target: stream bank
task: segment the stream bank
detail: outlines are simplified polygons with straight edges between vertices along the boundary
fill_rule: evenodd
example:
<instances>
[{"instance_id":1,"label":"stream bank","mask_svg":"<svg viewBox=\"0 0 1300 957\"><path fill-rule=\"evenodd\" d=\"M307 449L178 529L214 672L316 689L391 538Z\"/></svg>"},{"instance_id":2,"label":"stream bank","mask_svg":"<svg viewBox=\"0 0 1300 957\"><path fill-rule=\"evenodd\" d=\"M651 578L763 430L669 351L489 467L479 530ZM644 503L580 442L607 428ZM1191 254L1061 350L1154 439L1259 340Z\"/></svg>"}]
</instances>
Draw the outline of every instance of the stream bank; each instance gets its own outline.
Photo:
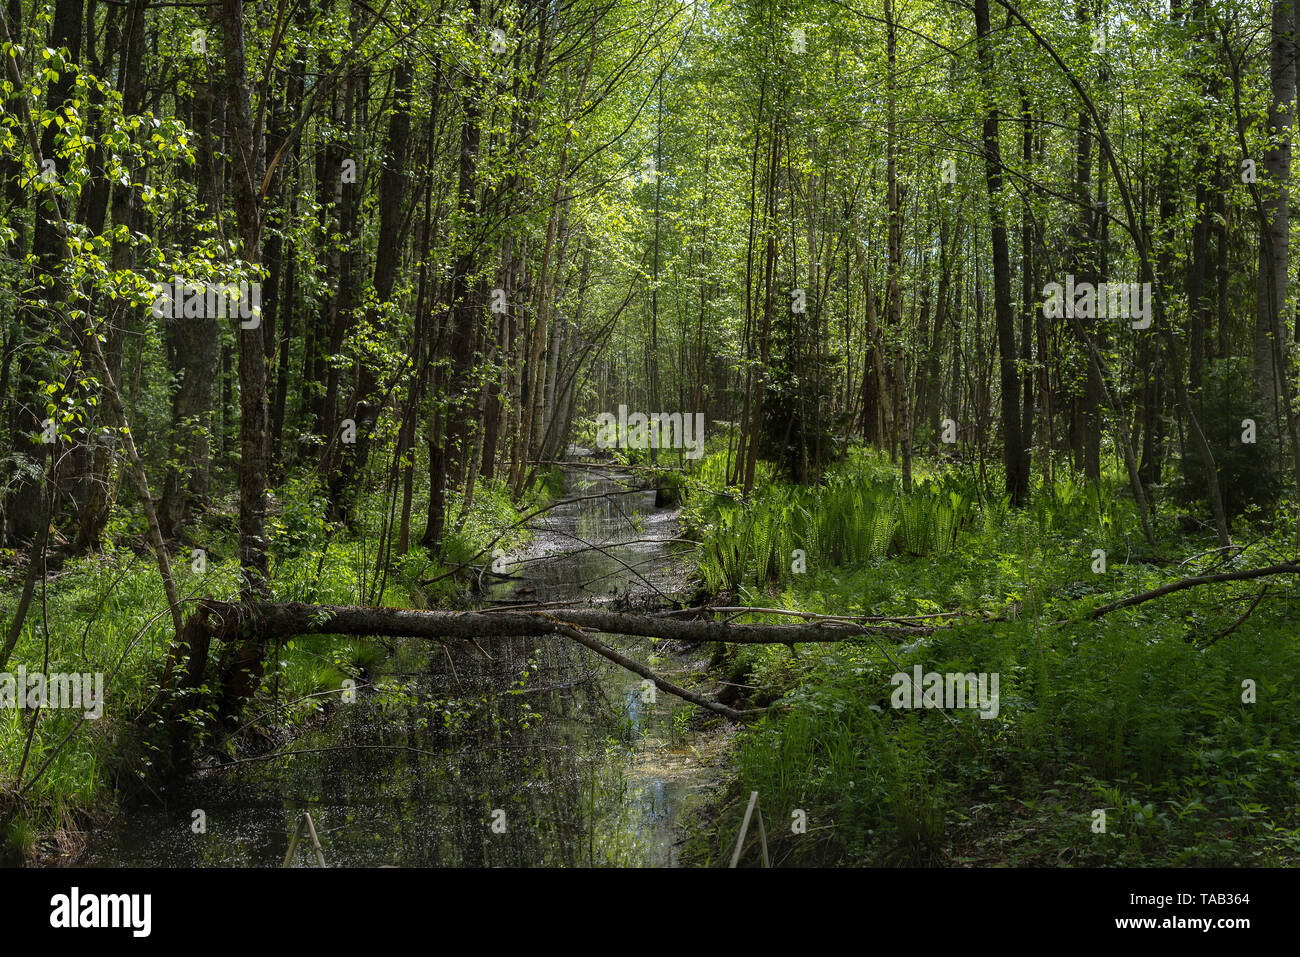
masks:
<instances>
[{"instance_id":1,"label":"stream bank","mask_svg":"<svg viewBox=\"0 0 1300 957\"><path fill-rule=\"evenodd\" d=\"M154 802L124 810L110 825L93 834L83 863L93 866L281 866L302 811L310 811L328 866L675 866L690 815L720 783L719 757L732 732L714 720L707 731L694 731L697 709L668 695L648 693L639 678L562 638L500 638L472 648L446 649L416 640L397 640L391 655L360 681L356 703L332 702L326 719L266 754L246 755L168 785ZM484 603L585 602L635 608L682 591L691 557L668 542L677 535L677 509L655 507L655 490L629 487L633 477L615 470L566 466L567 502L535 518L529 547L505 560L504 575L485 578ZM677 682L708 665L706 649L673 653L651 640L619 640L621 650ZM300 843L293 866L317 866L309 850Z\"/></svg>"}]
</instances>

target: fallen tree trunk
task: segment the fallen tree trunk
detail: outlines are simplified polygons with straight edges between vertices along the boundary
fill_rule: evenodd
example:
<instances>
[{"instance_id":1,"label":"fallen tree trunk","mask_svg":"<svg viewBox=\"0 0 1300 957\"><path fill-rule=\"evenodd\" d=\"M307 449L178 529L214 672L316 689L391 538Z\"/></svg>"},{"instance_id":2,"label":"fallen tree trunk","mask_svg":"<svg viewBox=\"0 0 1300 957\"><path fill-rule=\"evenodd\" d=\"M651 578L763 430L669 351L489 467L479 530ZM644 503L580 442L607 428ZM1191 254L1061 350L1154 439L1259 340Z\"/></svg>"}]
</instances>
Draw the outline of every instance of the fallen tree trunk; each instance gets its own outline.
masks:
<instances>
[{"instance_id":1,"label":"fallen tree trunk","mask_svg":"<svg viewBox=\"0 0 1300 957\"><path fill-rule=\"evenodd\" d=\"M836 642L857 637L888 637L896 640L930 634L935 629L925 626L863 624L841 621L775 624L739 624L699 620L691 621L588 609L523 612L509 611L439 611L353 606L312 605L299 603L237 603L205 599L185 625L185 643L194 651L187 672L187 685L194 688L201 680L203 664L211 641L271 641L309 634L333 634L473 641L477 638L560 635L575 641L651 681L662 690L734 720L742 718L739 712L680 687L583 632L587 631L697 642L793 645L799 643Z\"/></svg>"},{"instance_id":2,"label":"fallen tree trunk","mask_svg":"<svg viewBox=\"0 0 1300 957\"><path fill-rule=\"evenodd\" d=\"M263 602L239 603L209 599L199 602L197 611L186 621L180 646L190 651L184 686L192 690L201 684L211 641L268 643L300 635L319 634L416 638L439 641L453 639L474 643L478 638L559 635L574 641L652 682L660 689L737 722L743 713L675 684L594 637L589 632L695 642L767 644L833 643L856 638L904 640L934 634L937 626L828 618L795 623L751 624L626 613L586 608L514 610L451 611ZM1257 569L1190 577L1098 607L1089 614L1094 620L1118 609L1205 584L1300 573L1300 563L1288 562ZM699 608L675 613L743 612L747 610ZM220 715L231 702L231 689L223 688ZM780 609L762 609L754 613L797 614Z\"/></svg>"},{"instance_id":3,"label":"fallen tree trunk","mask_svg":"<svg viewBox=\"0 0 1300 957\"><path fill-rule=\"evenodd\" d=\"M1300 573L1300 564L1293 562L1288 562L1255 569L1190 577L1098 607L1089 614L1094 620L1120 608L1132 606L1175 592L1202 585L1221 582L1250 580L1274 575Z\"/></svg>"},{"instance_id":4,"label":"fallen tree trunk","mask_svg":"<svg viewBox=\"0 0 1300 957\"><path fill-rule=\"evenodd\" d=\"M739 721L743 717L741 713L719 702L710 700L668 681L657 675L649 668L609 647L595 638L574 627L564 627L560 632L604 657L653 682L659 689L727 717L733 721Z\"/></svg>"},{"instance_id":5,"label":"fallen tree trunk","mask_svg":"<svg viewBox=\"0 0 1300 957\"><path fill-rule=\"evenodd\" d=\"M764 644L835 642L858 636L874 635L900 639L932 634L933 627L918 625L874 625L835 620L781 624L740 624L701 620L683 620L636 614L584 609L557 609L553 611L447 611L262 602L246 604L205 599L197 612L209 622L213 637L223 641L235 636L271 639L301 634L342 634L399 637L472 639L482 637L558 634L563 624L606 633L689 641Z\"/></svg>"}]
</instances>

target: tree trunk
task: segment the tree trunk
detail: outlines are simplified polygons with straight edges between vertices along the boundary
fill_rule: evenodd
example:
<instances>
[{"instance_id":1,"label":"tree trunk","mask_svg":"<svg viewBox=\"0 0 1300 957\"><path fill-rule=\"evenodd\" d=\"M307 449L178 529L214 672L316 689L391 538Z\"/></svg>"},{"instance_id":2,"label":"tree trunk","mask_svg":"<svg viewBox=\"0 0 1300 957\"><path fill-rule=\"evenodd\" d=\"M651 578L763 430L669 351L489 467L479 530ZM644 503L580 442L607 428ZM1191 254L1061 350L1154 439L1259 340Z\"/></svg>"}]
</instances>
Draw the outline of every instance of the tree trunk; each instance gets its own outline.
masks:
<instances>
[{"instance_id":1,"label":"tree trunk","mask_svg":"<svg viewBox=\"0 0 1300 957\"><path fill-rule=\"evenodd\" d=\"M1018 359L1012 301L1008 236L1001 207L1001 194L1003 179L999 138L999 118L994 89L995 66L989 41L990 29L988 0L975 0L975 20L986 99L986 111L983 123L983 146L992 243L994 311L998 339L1005 485L1013 506L1023 506L1028 491L1028 472L1021 469L1023 450L1021 436Z\"/></svg>"}]
</instances>

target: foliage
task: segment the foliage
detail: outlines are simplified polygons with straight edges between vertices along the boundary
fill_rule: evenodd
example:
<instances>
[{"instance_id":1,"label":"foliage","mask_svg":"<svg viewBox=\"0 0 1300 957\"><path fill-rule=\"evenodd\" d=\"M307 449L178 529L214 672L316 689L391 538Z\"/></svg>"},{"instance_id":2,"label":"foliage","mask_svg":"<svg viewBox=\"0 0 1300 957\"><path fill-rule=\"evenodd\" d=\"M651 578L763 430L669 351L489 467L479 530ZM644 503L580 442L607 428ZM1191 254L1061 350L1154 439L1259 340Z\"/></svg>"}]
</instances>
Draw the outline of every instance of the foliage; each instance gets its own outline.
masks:
<instances>
[{"instance_id":1,"label":"foliage","mask_svg":"<svg viewBox=\"0 0 1300 957\"><path fill-rule=\"evenodd\" d=\"M860 495L864 512L874 488L892 510L924 508L946 484L944 474L928 476L911 497L888 485L887 465L855 461L819 489L770 488L754 513L787 508L796 497L822 522L838 507L840 525L809 552L807 573L764 578L768 536L705 494L695 495L696 514L717 514L699 563L705 581L737 574L737 603L798 609L821 614L906 616L957 613L932 636L898 646L888 641L859 640L830 646L737 647L732 668L768 713L741 734L734 765L736 776L715 846L697 837L692 852L702 858L728 854L749 792L758 789L766 821L788 822L795 808L807 813L807 835L769 825L774 859L794 863L912 866L945 863L1044 865L1188 865L1294 864L1300 857L1294 796L1300 783L1300 704L1285 691L1300 674L1300 653L1290 639L1297 610L1289 593L1277 591L1232 629L1259 589L1248 583L1194 589L1092 622L1085 612L1110 597L1138 592L1169 579L1168 568L1118 556L1130 508L1105 488L1092 491L1059 472L1053 489L1040 489L1022 514L994 501L967 509L950 551L910 549L900 520L893 527L887 554L851 545L875 519L844 526L841 496ZM972 710L935 711L893 708L891 675L911 675L914 664L926 671L1000 674L1000 713L988 721ZM1188 575L1204 562L1204 540L1179 540ZM738 550L754 556L742 574L714 558ZM1092 545L1112 551L1105 575L1092 572ZM1260 547L1284 556L1285 524ZM1092 832L1093 810L1107 811L1107 832ZM1259 684L1255 703L1241 700L1246 678ZM1177 541L1175 530L1162 525L1162 541ZM782 620L756 613L747 620Z\"/></svg>"}]
</instances>

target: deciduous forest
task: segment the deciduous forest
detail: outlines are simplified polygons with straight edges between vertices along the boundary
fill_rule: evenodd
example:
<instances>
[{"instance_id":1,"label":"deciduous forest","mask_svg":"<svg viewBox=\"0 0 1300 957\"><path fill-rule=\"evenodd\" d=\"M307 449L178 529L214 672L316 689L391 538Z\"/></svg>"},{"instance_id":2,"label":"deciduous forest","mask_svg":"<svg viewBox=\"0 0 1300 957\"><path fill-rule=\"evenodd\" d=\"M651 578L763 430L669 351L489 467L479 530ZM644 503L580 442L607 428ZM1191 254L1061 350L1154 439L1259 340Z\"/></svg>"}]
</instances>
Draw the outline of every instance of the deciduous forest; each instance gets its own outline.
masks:
<instances>
[{"instance_id":1,"label":"deciduous forest","mask_svg":"<svg viewBox=\"0 0 1300 957\"><path fill-rule=\"evenodd\" d=\"M2 0L0 162L0 862L22 866L1284 867L1300 863L1300 520L1300 328L1291 218L1300 2L1205 0Z\"/></svg>"}]
</instances>

